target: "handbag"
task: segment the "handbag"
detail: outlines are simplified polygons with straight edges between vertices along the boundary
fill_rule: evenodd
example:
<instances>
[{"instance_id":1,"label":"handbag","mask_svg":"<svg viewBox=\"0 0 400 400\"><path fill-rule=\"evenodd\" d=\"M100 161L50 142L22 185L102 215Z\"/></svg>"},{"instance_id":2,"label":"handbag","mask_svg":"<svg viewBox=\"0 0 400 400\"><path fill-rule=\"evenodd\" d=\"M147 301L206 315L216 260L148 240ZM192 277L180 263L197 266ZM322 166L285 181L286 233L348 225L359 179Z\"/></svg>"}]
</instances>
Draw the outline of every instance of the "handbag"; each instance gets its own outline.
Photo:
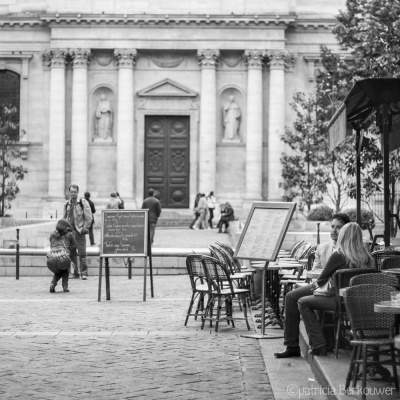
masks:
<instances>
[{"instance_id":1,"label":"handbag","mask_svg":"<svg viewBox=\"0 0 400 400\"><path fill-rule=\"evenodd\" d=\"M67 249L63 240L64 249L52 249L47 255L47 266L51 272L56 273L70 269L71 260Z\"/></svg>"},{"instance_id":2,"label":"handbag","mask_svg":"<svg viewBox=\"0 0 400 400\"><path fill-rule=\"evenodd\" d=\"M329 280L323 285L314 290L313 294L316 296L322 296L329 297L334 295L335 293L335 289L332 283L331 279L327 279Z\"/></svg>"}]
</instances>

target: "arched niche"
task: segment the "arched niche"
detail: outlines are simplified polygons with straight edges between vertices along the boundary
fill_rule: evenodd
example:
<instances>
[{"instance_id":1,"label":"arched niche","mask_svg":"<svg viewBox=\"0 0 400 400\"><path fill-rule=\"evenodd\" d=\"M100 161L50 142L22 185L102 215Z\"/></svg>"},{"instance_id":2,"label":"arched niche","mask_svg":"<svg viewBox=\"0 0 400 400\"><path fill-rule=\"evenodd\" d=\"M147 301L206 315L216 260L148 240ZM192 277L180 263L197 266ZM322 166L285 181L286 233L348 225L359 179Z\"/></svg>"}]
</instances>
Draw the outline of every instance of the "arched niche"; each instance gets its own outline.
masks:
<instances>
[{"instance_id":1,"label":"arched niche","mask_svg":"<svg viewBox=\"0 0 400 400\"><path fill-rule=\"evenodd\" d=\"M245 107L245 99L243 93L238 88L230 86L223 89L219 96L218 112L219 142L226 143L240 143L244 141L244 129Z\"/></svg>"},{"instance_id":2,"label":"arched niche","mask_svg":"<svg viewBox=\"0 0 400 400\"><path fill-rule=\"evenodd\" d=\"M90 112L89 137L89 142L108 143L117 142L117 102L115 94L113 90L106 86L100 86L92 92L89 114Z\"/></svg>"}]
</instances>

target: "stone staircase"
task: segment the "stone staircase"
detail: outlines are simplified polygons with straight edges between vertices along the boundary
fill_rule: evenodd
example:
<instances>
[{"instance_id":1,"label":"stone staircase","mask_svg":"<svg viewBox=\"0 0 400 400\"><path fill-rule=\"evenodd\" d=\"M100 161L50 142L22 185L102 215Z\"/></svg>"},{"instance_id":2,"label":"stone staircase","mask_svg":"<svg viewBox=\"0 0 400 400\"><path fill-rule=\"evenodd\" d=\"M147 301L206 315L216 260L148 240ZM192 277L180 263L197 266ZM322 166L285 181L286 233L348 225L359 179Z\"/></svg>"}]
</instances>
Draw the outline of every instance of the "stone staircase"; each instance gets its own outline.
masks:
<instances>
[{"instance_id":1,"label":"stone staircase","mask_svg":"<svg viewBox=\"0 0 400 400\"><path fill-rule=\"evenodd\" d=\"M184 228L188 228L190 224L194 217L194 212L190 209L163 209L160 217L157 224L157 227L163 227Z\"/></svg>"}]
</instances>

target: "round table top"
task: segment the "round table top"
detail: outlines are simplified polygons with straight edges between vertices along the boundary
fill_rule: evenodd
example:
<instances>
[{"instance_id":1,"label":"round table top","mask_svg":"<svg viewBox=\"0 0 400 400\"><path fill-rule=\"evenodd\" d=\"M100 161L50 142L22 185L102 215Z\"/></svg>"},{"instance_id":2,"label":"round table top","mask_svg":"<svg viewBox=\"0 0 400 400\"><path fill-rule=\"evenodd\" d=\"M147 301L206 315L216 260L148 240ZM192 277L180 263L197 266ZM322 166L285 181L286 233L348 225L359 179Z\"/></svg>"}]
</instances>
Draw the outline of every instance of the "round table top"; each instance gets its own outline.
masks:
<instances>
[{"instance_id":1,"label":"round table top","mask_svg":"<svg viewBox=\"0 0 400 400\"><path fill-rule=\"evenodd\" d=\"M375 312L396 314L400 314L400 303L394 303L390 300L386 300L388 301L382 301L374 304L374 310Z\"/></svg>"},{"instance_id":2,"label":"round table top","mask_svg":"<svg viewBox=\"0 0 400 400\"><path fill-rule=\"evenodd\" d=\"M396 275L400 275L400 268L394 268L390 269L386 269L381 271L383 273L387 273Z\"/></svg>"},{"instance_id":3,"label":"round table top","mask_svg":"<svg viewBox=\"0 0 400 400\"><path fill-rule=\"evenodd\" d=\"M395 336L394 341L394 346L396 349L400 349L400 335L396 335L398 336Z\"/></svg>"}]
</instances>

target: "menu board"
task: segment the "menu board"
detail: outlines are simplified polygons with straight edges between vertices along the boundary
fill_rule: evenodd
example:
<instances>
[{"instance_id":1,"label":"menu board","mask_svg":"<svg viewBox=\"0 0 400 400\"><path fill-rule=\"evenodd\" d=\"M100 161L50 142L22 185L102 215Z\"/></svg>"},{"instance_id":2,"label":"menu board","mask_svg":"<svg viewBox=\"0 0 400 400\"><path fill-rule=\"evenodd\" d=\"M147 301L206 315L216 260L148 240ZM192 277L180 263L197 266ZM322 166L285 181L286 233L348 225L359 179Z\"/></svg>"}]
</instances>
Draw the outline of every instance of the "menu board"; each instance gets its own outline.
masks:
<instances>
[{"instance_id":1,"label":"menu board","mask_svg":"<svg viewBox=\"0 0 400 400\"><path fill-rule=\"evenodd\" d=\"M255 202L252 206L244 228L235 251L234 257L243 259L273 261L275 260L279 251L295 208L296 203L282 202L283 203L263 202Z\"/></svg>"},{"instance_id":2,"label":"menu board","mask_svg":"<svg viewBox=\"0 0 400 400\"><path fill-rule=\"evenodd\" d=\"M122 257L147 256L147 248L148 210L119 210L102 210L102 217L101 236L100 257Z\"/></svg>"}]
</instances>

